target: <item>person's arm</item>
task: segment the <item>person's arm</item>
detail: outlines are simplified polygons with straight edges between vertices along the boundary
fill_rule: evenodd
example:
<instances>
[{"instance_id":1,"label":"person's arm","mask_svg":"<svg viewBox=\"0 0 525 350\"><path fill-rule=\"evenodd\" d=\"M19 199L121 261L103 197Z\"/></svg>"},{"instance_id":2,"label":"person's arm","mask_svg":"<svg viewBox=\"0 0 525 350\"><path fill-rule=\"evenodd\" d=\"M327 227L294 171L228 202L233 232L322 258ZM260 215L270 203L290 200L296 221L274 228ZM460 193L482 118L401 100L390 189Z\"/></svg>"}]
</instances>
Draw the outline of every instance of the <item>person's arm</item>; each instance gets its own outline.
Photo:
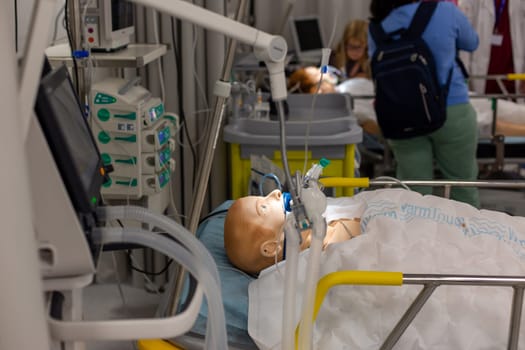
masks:
<instances>
[{"instance_id":1,"label":"person's arm","mask_svg":"<svg viewBox=\"0 0 525 350\"><path fill-rule=\"evenodd\" d=\"M479 44L479 37L476 31L472 25L470 19L460 10L454 7L454 12L457 34L456 47L461 50L472 52L478 48ZM467 4L463 5L467 7ZM460 6L462 6L461 3L460 1ZM463 1L466 3L468 1Z\"/></svg>"},{"instance_id":2,"label":"person's arm","mask_svg":"<svg viewBox=\"0 0 525 350\"><path fill-rule=\"evenodd\" d=\"M370 29L368 32L368 54L369 60L372 58L374 53L376 49L376 45L370 33Z\"/></svg>"}]
</instances>

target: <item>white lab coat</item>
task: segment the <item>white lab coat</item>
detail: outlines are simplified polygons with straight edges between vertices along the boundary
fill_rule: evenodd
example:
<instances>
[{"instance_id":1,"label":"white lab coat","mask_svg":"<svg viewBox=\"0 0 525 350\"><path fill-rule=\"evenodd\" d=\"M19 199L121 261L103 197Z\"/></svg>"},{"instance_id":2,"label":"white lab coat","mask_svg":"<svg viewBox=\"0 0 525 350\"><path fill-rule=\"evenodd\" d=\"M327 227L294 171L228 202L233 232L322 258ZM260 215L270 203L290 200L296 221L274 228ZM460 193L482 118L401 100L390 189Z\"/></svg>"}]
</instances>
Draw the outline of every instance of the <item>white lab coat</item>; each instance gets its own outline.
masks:
<instances>
[{"instance_id":1,"label":"white lab coat","mask_svg":"<svg viewBox=\"0 0 525 350\"><path fill-rule=\"evenodd\" d=\"M480 43L478 49L472 53L461 52L461 57L470 74L483 76L487 75L488 71L491 49L491 39L494 26L496 9L495 11L494 0L459 0L459 6L469 19L473 26L477 31L480 39ZM515 73L525 73L525 45L524 41L525 27L525 0L507 0L510 17L510 30L513 54L514 70ZM470 88L480 94L485 92L486 79L472 79Z\"/></svg>"}]
</instances>

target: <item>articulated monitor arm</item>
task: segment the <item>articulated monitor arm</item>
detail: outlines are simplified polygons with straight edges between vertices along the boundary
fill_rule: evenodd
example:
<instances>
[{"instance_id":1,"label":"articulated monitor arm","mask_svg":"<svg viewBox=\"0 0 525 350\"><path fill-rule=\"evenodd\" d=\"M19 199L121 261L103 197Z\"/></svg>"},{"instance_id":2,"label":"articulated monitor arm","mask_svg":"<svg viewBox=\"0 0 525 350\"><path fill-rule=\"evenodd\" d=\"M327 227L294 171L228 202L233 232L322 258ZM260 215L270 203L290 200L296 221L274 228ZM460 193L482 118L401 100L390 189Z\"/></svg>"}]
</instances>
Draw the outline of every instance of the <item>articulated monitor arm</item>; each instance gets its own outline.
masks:
<instances>
[{"instance_id":1,"label":"articulated monitor arm","mask_svg":"<svg viewBox=\"0 0 525 350\"><path fill-rule=\"evenodd\" d=\"M216 13L182 0L130 0L136 3L144 6L153 8L159 11L190 22L225 35L231 38L250 45L254 47L254 52L257 58L265 62L269 72L271 88L272 99L276 101L285 100L287 95L285 72L284 71L284 62L287 52L287 44L283 37L271 35L259 30Z\"/></svg>"}]
</instances>

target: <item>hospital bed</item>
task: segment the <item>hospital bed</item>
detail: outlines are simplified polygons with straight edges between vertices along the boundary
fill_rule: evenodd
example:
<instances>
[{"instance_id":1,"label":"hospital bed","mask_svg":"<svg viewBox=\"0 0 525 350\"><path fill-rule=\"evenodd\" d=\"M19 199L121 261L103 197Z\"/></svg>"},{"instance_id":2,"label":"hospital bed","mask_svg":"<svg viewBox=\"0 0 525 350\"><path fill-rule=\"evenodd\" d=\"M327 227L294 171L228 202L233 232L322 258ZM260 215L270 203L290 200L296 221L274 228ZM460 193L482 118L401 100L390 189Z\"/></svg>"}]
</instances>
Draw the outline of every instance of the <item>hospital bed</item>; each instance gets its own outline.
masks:
<instances>
[{"instance_id":1,"label":"hospital bed","mask_svg":"<svg viewBox=\"0 0 525 350\"><path fill-rule=\"evenodd\" d=\"M224 251L223 240L223 226L226 212L233 201L226 201L201 221L197 233L198 237L210 251L217 263L221 280L228 335L231 349L254 349L256 345L248 333L248 286L257 277L248 275L232 266L229 262ZM513 279L501 276L457 276L413 275L401 274L396 277L397 283L408 284L426 284L404 317L386 339L382 349L390 349L396 342L438 285L456 284L461 285L471 284L480 285L508 285L516 291L514 305L521 305L525 280L519 277ZM451 186L474 186L484 188L525 188L525 183L517 181L481 181L473 182L451 181L418 181L399 183L389 179L368 181L364 179L359 185L375 188L380 187L393 187L401 185L426 185L444 188L443 193L444 198L449 195ZM183 336L168 341L173 344L185 349L201 349L205 330L207 311L205 307L200 311L197 321L191 331ZM513 320L510 325L512 331L509 337L509 344L517 344L517 331L519 330L520 308L514 307L509 315ZM322 180L326 187L349 185L344 183L345 179L327 178ZM366 284L386 284L382 279L385 275L375 276ZM140 350L153 350L145 345ZM355 186L355 179L350 179L351 186ZM275 315L281 316L280 309ZM188 288L185 288L185 296ZM509 349L517 347L509 346Z\"/></svg>"},{"instance_id":2,"label":"hospital bed","mask_svg":"<svg viewBox=\"0 0 525 350\"><path fill-rule=\"evenodd\" d=\"M480 163L489 165L491 173L503 171L505 161L516 164L525 162L522 149L525 145L525 105L513 102L509 99L523 97L523 95L503 94L471 94L471 102L477 112L478 128L479 132L478 157ZM337 92L350 94L353 101L353 111L358 121L369 135L370 142L366 142L367 136L365 142L360 149L364 155L376 161L383 161L383 165L387 172L392 169L391 161L392 159L387 146L381 139L373 106L374 90L372 81L362 78L358 78L343 82L336 87Z\"/></svg>"}]
</instances>

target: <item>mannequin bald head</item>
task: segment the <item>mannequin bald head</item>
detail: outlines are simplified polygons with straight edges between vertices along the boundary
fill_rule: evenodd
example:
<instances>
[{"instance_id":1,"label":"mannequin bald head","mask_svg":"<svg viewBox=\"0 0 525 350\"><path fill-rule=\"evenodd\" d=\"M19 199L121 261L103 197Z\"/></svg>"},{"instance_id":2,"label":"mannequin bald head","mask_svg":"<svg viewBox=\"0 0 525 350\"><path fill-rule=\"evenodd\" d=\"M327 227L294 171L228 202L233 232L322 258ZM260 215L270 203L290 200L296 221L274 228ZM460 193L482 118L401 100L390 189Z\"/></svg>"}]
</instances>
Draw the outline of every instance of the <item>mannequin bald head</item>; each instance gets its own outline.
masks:
<instances>
[{"instance_id":1,"label":"mannequin bald head","mask_svg":"<svg viewBox=\"0 0 525 350\"><path fill-rule=\"evenodd\" d=\"M251 273L257 273L263 269L275 263L276 257L279 262L282 258L282 252L283 228L285 220L285 216L281 191L275 190L265 197L257 196L249 196L238 199L231 206L226 217L224 227L224 241L226 253L232 264L244 271Z\"/></svg>"}]
</instances>

